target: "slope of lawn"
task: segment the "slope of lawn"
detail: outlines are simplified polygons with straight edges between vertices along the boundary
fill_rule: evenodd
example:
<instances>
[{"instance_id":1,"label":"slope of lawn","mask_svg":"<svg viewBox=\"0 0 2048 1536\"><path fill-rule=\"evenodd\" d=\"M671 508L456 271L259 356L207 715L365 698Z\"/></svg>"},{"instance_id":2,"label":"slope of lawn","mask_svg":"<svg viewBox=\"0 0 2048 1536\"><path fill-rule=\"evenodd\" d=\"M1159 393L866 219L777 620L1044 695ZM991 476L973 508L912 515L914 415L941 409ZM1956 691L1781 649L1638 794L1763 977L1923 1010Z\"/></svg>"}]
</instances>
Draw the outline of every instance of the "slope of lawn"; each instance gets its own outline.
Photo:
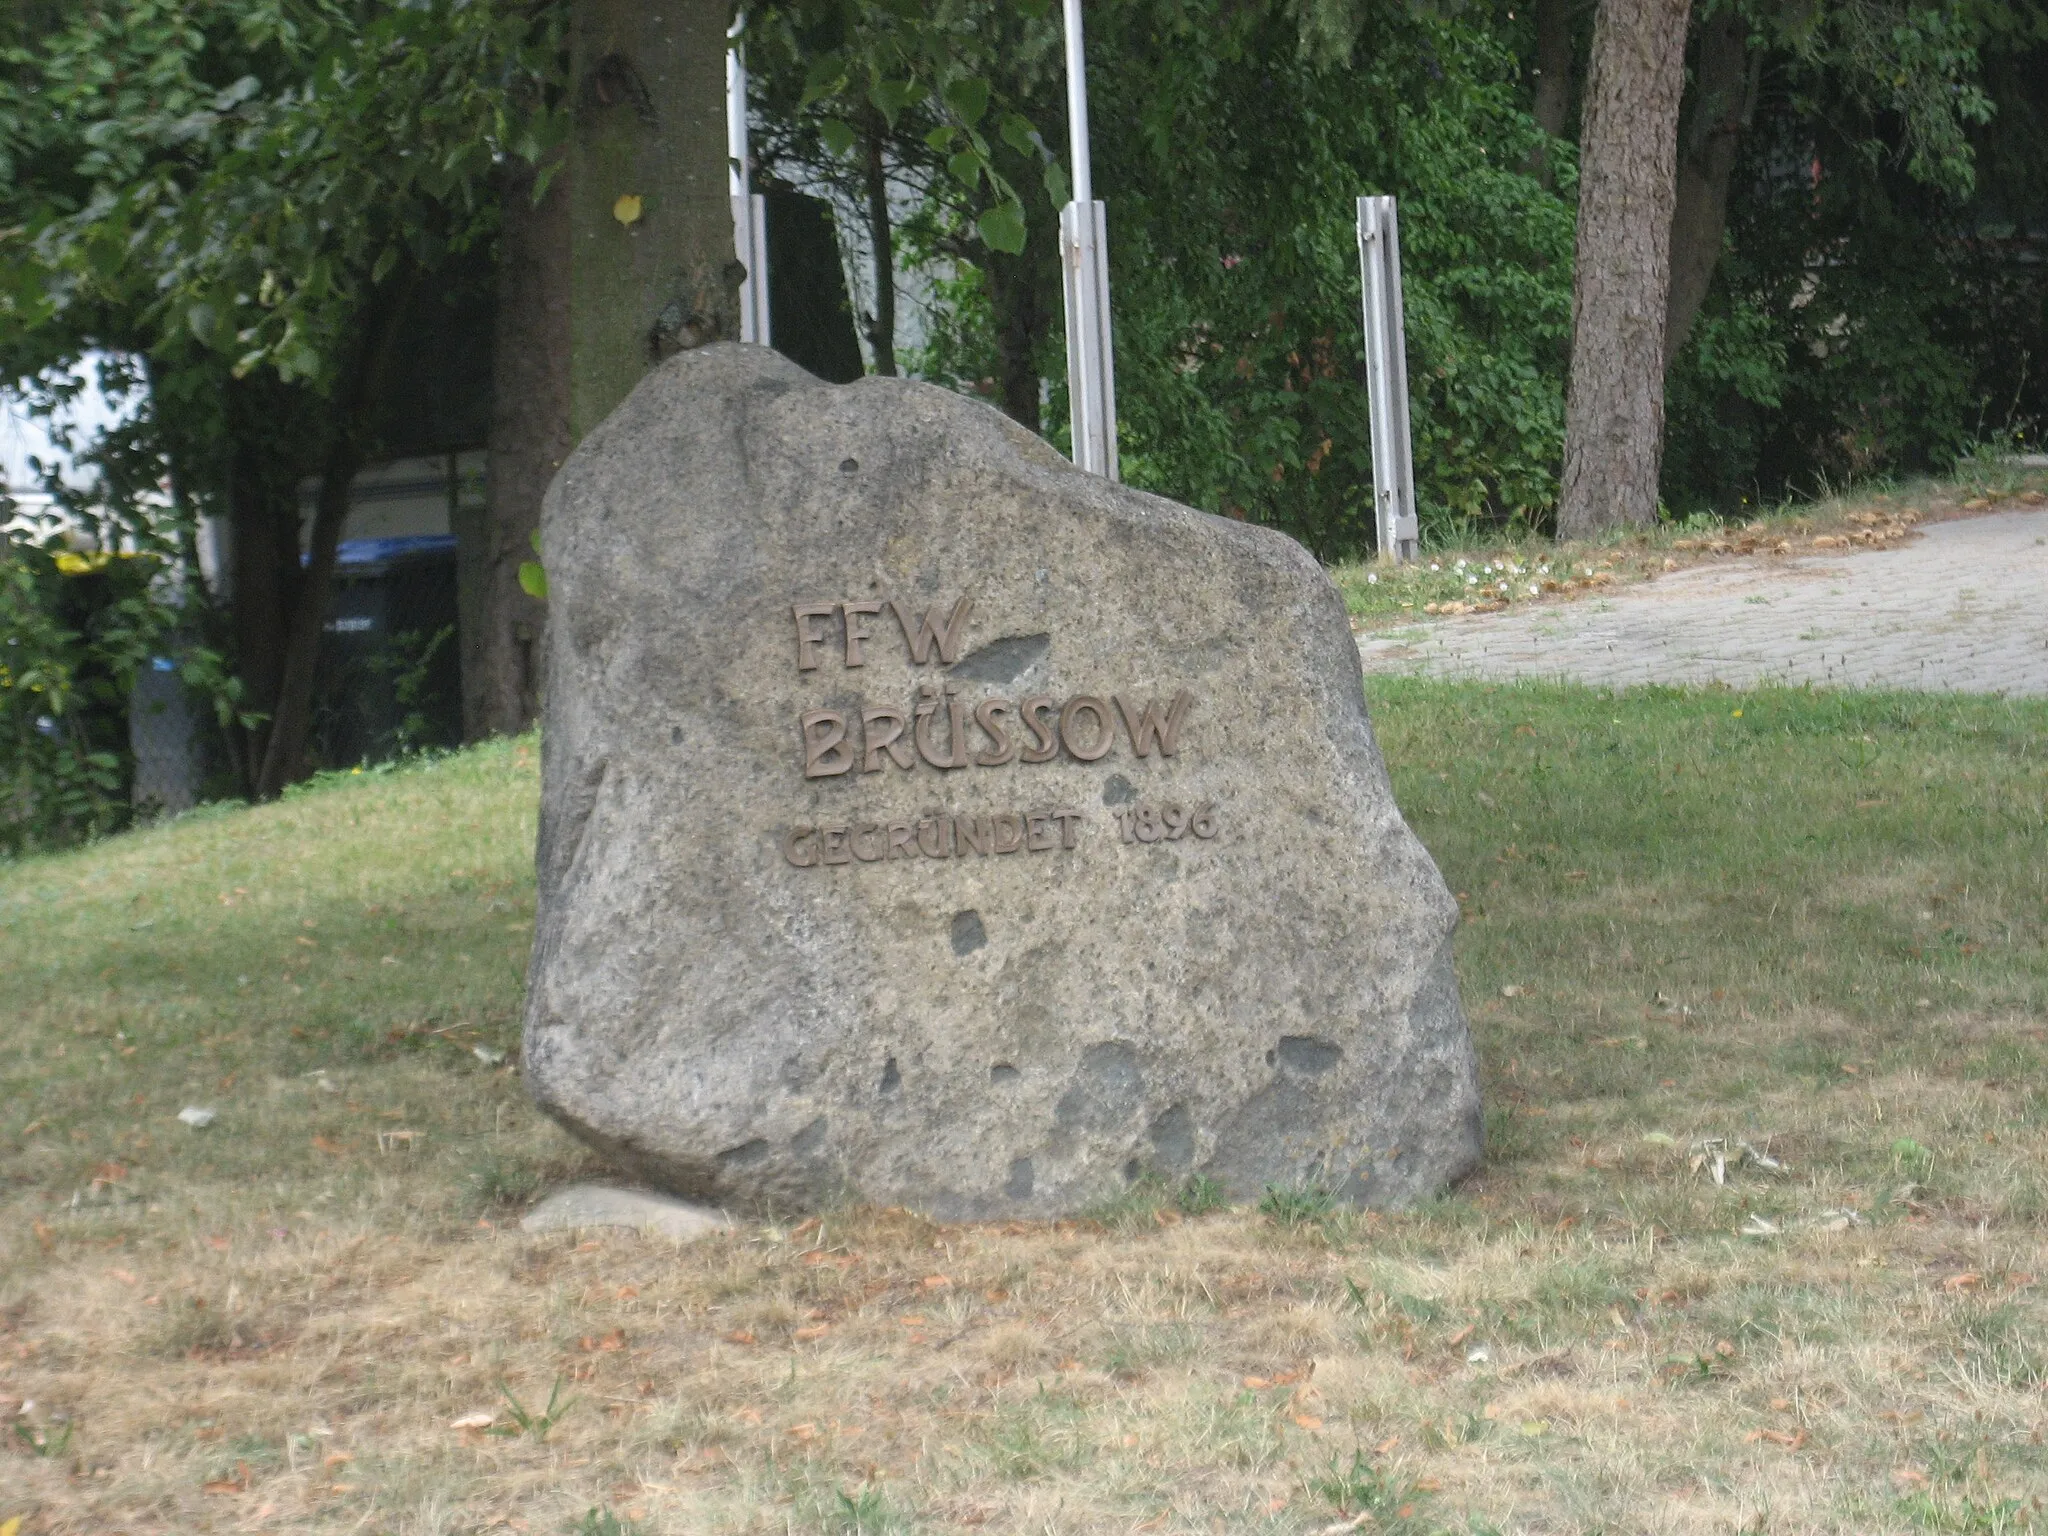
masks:
<instances>
[{"instance_id":1,"label":"slope of lawn","mask_svg":"<svg viewBox=\"0 0 2048 1536\"><path fill-rule=\"evenodd\" d=\"M1087 1221L955 1228L862 1208L678 1246L619 1232L527 1238L516 1217L540 1188L600 1167L528 1106L517 1073L517 1011L531 916L537 751L529 738L393 771L329 777L273 807L209 811L69 854L0 867L0 1531L51 1532L879 1532L2018 1531L2048 1518L2048 706L1926 697L1485 686L1378 680L1370 692L1402 804L1461 898L1460 971L1484 1062L1491 1155L1483 1173L1423 1211L1353 1216L1297 1190L1235 1212L1144 1185Z\"/></svg>"}]
</instances>

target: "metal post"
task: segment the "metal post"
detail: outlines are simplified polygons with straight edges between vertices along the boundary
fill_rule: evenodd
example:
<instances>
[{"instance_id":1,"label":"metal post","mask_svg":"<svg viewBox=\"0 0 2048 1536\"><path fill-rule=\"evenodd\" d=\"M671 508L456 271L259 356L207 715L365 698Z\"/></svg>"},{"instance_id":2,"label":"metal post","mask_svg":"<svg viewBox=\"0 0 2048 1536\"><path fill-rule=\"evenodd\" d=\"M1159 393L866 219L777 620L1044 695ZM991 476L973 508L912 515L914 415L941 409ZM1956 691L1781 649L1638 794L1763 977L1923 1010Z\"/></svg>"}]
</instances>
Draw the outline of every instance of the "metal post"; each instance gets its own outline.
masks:
<instances>
[{"instance_id":1,"label":"metal post","mask_svg":"<svg viewBox=\"0 0 2048 1536\"><path fill-rule=\"evenodd\" d=\"M742 342L770 345L765 198L750 191L750 157L747 109L747 77L739 42L744 16L735 19L728 35L726 101L730 191L735 233L735 255L747 272L739 291Z\"/></svg>"},{"instance_id":2,"label":"metal post","mask_svg":"<svg viewBox=\"0 0 2048 1536\"><path fill-rule=\"evenodd\" d=\"M1419 531L1414 492L1397 215L1393 196L1367 196L1357 201L1357 231L1363 283L1363 305L1378 546L1382 561L1403 562L1418 558Z\"/></svg>"},{"instance_id":3,"label":"metal post","mask_svg":"<svg viewBox=\"0 0 2048 1536\"><path fill-rule=\"evenodd\" d=\"M1117 481L1119 474L1104 205L1092 197L1083 34L1079 0L1064 0L1065 40L1073 200L1060 211L1060 240L1065 306L1073 461L1081 469Z\"/></svg>"}]
</instances>

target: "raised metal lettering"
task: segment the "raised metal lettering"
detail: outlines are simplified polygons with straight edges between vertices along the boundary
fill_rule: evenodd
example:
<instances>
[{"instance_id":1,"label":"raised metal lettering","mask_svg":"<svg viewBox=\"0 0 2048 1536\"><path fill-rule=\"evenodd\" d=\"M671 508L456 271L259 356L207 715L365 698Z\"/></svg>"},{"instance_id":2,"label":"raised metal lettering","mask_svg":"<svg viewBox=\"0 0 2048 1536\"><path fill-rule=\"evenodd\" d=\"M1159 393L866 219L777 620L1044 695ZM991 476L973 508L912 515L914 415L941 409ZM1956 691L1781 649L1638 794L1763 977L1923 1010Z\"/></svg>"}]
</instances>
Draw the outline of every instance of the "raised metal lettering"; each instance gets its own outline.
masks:
<instances>
[{"instance_id":1,"label":"raised metal lettering","mask_svg":"<svg viewBox=\"0 0 2048 1536\"><path fill-rule=\"evenodd\" d=\"M916 760L909 743L901 741L907 722L902 710L887 705L864 709L862 719L864 745L863 771L869 773L881 771L881 757L884 752L900 769L914 769ZM877 725L881 722L889 722L886 734L877 733Z\"/></svg>"},{"instance_id":2,"label":"raised metal lettering","mask_svg":"<svg viewBox=\"0 0 2048 1536\"><path fill-rule=\"evenodd\" d=\"M817 649L826 637L821 633L812 633L809 621L828 616L836 610L836 604L807 604L792 607L796 628L799 671L815 669L819 664Z\"/></svg>"},{"instance_id":3,"label":"raised metal lettering","mask_svg":"<svg viewBox=\"0 0 2048 1536\"><path fill-rule=\"evenodd\" d=\"M976 706L973 713L975 722L995 745L995 751L976 753L973 758L975 764L981 766L997 766L1008 763L1017 757L1020 745L1009 738L999 718L1014 713L1015 705L1009 699L987 698Z\"/></svg>"},{"instance_id":4,"label":"raised metal lettering","mask_svg":"<svg viewBox=\"0 0 2048 1536\"><path fill-rule=\"evenodd\" d=\"M1020 708L1020 718L1034 739L1033 744L1022 749L1021 760L1030 764L1047 761L1058 755L1059 743L1056 726L1046 721L1044 717L1056 710L1057 702L1051 695L1038 695L1025 699Z\"/></svg>"},{"instance_id":5,"label":"raised metal lettering","mask_svg":"<svg viewBox=\"0 0 2048 1536\"><path fill-rule=\"evenodd\" d=\"M845 653L845 665L850 668L864 666L862 644L872 633L855 621L859 618L879 614L884 605L880 600L844 603L840 605L844 625Z\"/></svg>"},{"instance_id":6,"label":"raised metal lettering","mask_svg":"<svg viewBox=\"0 0 2048 1536\"><path fill-rule=\"evenodd\" d=\"M971 606L970 600L963 596L955 604L950 618L940 619L944 609L935 605L925 614L920 622L914 622L909 609L899 600L892 600L890 605L898 618L914 663L925 665L935 644L940 662L949 666L957 660Z\"/></svg>"},{"instance_id":7,"label":"raised metal lettering","mask_svg":"<svg viewBox=\"0 0 2048 1536\"><path fill-rule=\"evenodd\" d=\"M847 772L853 764L853 750L846 740L846 720L842 712L829 710L812 710L799 717L804 749L804 773L807 778L833 776Z\"/></svg>"},{"instance_id":8,"label":"raised metal lettering","mask_svg":"<svg viewBox=\"0 0 2048 1536\"><path fill-rule=\"evenodd\" d=\"M989 819L985 817L956 816L954 820L959 844L958 855L964 858L969 851L985 856L991 852L991 840Z\"/></svg>"},{"instance_id":9,"label":"raised metal lettering","mask_svg":"<svg viewBox=\"0 0 2048 1536\"><path fill-rule=\"evenodd\" d=\"M1174 698L1162 716L1156 701L1147 701L1141 710L1134 711L1131 701L1124 695L1116 695L1116 703L1123 716L1136 756L1143 757L1151 755L1155 747L1161 756L1172 756L1176 754L1178 733L1194 701L1194 695L1183 689Z\"/></svg>"},{"instance_id":10,"label":"raised metal lettering","mask_svg":"<svg viewBox=\"0 0 2048 1536\"><path fill-rule=\"evenodd\" d=\"M989 818L993 851L998 854L1014 853L1024 846L1024 819L1015 812L1001 812Z\"/></svg>"},{"instance_id":11,"label":"raised metal lettering","mask_svg":"<svg viewBox=\"0 0 2048 1536\"><path fill-rule=\"evenodd\" d=\"M1094 696L1077 695L1067 701L1060 713L1060 737L1068 753L1079 761L1090 762L1100 759L1111 749L1115 738L1114 720L1107 702ZM1078 744L1079 732L1076 727L1080 717L1087 713L1094 717L1095 743L1085 748Z\"/></svg>"}]
</instances>

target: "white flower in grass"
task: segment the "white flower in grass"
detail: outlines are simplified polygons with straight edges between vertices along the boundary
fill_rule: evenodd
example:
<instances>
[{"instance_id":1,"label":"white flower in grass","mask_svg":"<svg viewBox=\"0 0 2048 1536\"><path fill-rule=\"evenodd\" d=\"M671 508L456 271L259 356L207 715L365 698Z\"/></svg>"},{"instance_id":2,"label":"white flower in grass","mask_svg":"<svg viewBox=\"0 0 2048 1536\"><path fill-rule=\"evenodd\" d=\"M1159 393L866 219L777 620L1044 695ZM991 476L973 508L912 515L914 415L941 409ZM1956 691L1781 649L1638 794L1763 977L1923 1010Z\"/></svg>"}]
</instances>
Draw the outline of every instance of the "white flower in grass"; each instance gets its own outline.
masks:
<instances>
[{"instance_id":1,"label":"white flower in grass","mask_svg":"<svg viewBox=\"0 0 2048 1536\"><path fill-rule=\"evenodd\" d=\"M1478 585L1478 577L1468 574L1465 579L1465 584L1469 587L1473 587Z\"/></svg>"},{"instance_id":2,"label":"white flower in grass","mask_svg":"<svg viewBox=\"0 0 2048 1536\"><path fill-rule=\"evenodd\" d=\"M1539 585L1532 582L1527 587L1528 594L1532 596L1539 595L1541 590Z\"/></svg>"},{"instance_id":3,"label":"white flower in grass","mask_svg":"<svg viewBox=\"0 0 2048 1536\"><path fill-rule=\"evenodd\" d=\"M1378 584L1378 577L1376 573L1369 573L1367 578L1368 584Z\"/></svg>"}]
</instances>

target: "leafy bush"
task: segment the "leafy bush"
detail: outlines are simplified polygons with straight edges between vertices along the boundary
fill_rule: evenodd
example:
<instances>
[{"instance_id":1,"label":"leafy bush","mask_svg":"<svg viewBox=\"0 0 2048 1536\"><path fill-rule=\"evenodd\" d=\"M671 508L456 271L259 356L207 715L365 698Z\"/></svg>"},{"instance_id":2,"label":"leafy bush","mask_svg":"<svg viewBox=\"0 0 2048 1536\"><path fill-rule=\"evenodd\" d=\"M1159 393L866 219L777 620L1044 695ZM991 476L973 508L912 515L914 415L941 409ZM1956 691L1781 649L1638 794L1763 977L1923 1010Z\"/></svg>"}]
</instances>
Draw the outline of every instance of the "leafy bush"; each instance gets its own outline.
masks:
<instances>
[{"instance_id":1,"label":"leafy bush","mask_svg":"<svg viewBox=\"0 0 2048 1536\"><path fill-rule=\"evenodd\" d=\"M1375 529L1354 203L1364 193L1392 193L1400 200L1406 330L1418 506L1426 526L1445 533L1469 522L1547 519L1561 455L1573 237L1569 149L1551 146L1552 164L1564 161L1565 192L1547 191L1524 167L1542 135L1519 105L1515 62L1478 17L1390 4L1365 5L1350 62L1304 51L1295 7L1207 0L1137 0L1097 11L1089 28L1097 187L1108 208L1122 466L1126 481L1214 511L1286 529L1327 559L1369 550ZM983 285L972 270L937 287L926 373L968 385L995 372L995 330ZM1067 405L1053 291L1054 330L1039 368L1053 383L1047 434L1064 447Z\"/></svg>"},{"instance_id":2,"label":"leafy bush","mask_svg":"<svg viewBox=\"0 0 2048 1536\"><path fill-rule=\"evenodd\" d=\"M129 698L138 669L169 649L182 651L179 669L184 682L223 712L232 711L237 692L215 652L179 644L183 615L161 554L145 551L76 551L55 534L13 530L0 535L0 857L67 845L117 829L129 819L132 764L128 735Z\"/></svg>"}]
</instances>

